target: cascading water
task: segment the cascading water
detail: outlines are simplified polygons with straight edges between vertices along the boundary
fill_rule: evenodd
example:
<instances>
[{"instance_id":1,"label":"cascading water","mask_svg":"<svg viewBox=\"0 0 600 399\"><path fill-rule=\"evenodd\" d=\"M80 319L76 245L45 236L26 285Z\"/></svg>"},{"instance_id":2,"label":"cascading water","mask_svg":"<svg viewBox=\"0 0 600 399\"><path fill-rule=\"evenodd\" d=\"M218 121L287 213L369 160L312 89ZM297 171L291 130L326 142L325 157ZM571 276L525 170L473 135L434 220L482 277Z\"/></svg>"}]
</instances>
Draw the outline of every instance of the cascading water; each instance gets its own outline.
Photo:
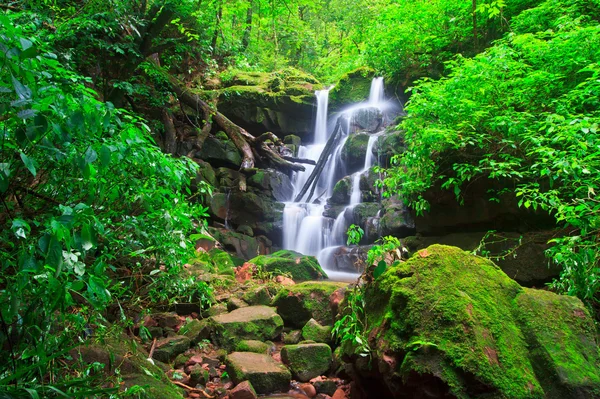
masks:
<instances>
[{"instance_id":1,"label":"cascading water","mask_svg":"<svg viewBox=\"0 0 600 399\"><path fill-rule=\"evenodd\" d=\"M341 157L342 150L351 132L344 132L343 137L332 152L322 174L316 183L316 203L306 203L304 198L299 202L289 202L285 204L283 220L283 236L284 248L292 250L308 255L317 256L323 268L332 279L350 280L355 278L357 274L340 272L333 268L332 260L336 250L345 244L346 232L353 217L354 208L362 201L360 186L361 176L371 168L376 160L373 149L381 133L371 134L367 146L363 169L351 176L351 189L349 203L335 220L324 216L326 198L320 198L326 193L327 198L331 196L338 178L345 175L346 169ZM317 161L324 150L329 134L327 127L328 100L329 90L320 90L315 93L317 100L317 112L313 144L299 147L298 157ZM343 113L347 119L352 120L354 114L357 110L375 107L382 111L385 109L383 78L373 78L368 102L356 104ZM316 166L307 165L305 171L296 173L293 179L295 199Z\"/></svg>"}]
</instances>

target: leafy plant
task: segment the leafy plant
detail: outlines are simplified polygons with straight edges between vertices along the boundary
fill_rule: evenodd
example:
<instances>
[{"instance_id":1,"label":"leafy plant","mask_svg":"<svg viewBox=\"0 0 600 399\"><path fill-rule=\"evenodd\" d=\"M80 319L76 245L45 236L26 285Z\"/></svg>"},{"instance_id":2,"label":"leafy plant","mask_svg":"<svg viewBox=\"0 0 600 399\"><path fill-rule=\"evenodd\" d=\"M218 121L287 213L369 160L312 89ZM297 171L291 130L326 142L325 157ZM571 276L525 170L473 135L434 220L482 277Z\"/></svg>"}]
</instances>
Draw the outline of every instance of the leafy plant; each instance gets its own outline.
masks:
<instances>
[{"instance_id":1,"label":"leafy plant","mask_svg":"<svg viewBox=\"0 0 600 399\"><path fill-rule=\"evenodd\" d=\"M339 341L342 346L346 346L345 351L357 354L362 357L370 356L372 350L368 343L368 328L366 319L364 293L360 287L356 286L353 289L346 292L345 301L346 305L342 311L342 317L336 321L332 330L332 336Z\"/></svg>"},{"instance_id":2,"label":"leafy plant","mask_svg":"<svg viewBox=\"0 0 600 399\"><path fill-rule=\"evenodd\" d=\"M346 235L347 233L347 245L358 245L360 242L364 234L364 230L359 226L354 224L351 224L348 229Z\"/></svg>"}]
</instances>

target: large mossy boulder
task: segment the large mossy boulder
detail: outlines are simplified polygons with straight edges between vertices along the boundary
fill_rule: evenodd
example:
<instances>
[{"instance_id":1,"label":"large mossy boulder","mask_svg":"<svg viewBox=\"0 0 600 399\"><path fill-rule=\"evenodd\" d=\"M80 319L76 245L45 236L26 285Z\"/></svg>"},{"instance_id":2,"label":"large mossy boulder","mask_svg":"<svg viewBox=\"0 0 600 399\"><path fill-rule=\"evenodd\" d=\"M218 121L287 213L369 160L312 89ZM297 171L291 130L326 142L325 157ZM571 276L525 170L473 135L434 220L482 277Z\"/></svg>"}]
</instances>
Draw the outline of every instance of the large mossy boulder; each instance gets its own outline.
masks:
<instances>
[{"instance_id":1,"label":"large mossy boulder","mask_svg":"<svg viewBox=\"0 0 600 399\"><path fill-rule=\"evenodd\" d=\"M298 328L303 328L308 321L312 318L322 325L332 325L335 317L330 306L329 298L333 292L340 288L346 287L347 283L321 282L305 282L292 286L286 287L281 289L273 301L273 305L277 307L277 311L281 316L287 326Z\"/></svg>"},{"instance_id":2,"label":"large mossy boulder","mask_svg":"<svg viewBox=\"0 0 600 399\"><path fill-rule=\"evenodd\" d=\"M260 169L255 174L248 178L248 185L255 187L265 192L269 192L275 200L283 202L292 200L294 188L289 177L284 173L271 169Z\"/></svg>"},{"instance_id":3,"label":"large mossy boulder","mask_svg":"<svg viewBox=\"0 0 600 399\"><path fill-rule=\"evenodd\" d=\"M362 170L364 166L367 148L370 135L363 133L355 133L357 134L352 134L347 138L341 151L341 160L345 163L346 173L351 174Z\"/></svg>"},{"instance_id":4,"label":"large mossy boulder","mask_svg":"<svg viewBox=\"0 0 600 399\"><path fill-rule=\"evenodd\" d=\"M350 122L350 127L351 131L356 132L363 132L374 133L378 132L382 129L384 121L383 120L383 115L380 109L376 107L365 107L357 110L352 113L352 118Z\"/></svg>"},{"instance_id":5,"label":"large mossy boulder","mask_svg":"<svg viewBox=\"0 0 600 399\"><path fill-rule=\"evenodd\" d=\"M255 264L264 271L275 273L289 273L295 281L317 280L328 277L322 269L317 260L314 256L309 256L288 250L281 250L269 255L263 255L253 258L249 262Z\"/></svg>"},{"instance_id":6,"label":"large mossy boulder","mask_svg":"<svg viewBox=\"0 0 600 399\"><path fill-rule=\"evenodd\" d=\"M388 167L390 166L390 161L392 156L404 152L405 147L404 138L404 131L385 131L387 132L380 136L374 146L373 150L377 155L381 166Z\"/></svg>"},{"instance_id":7,"label":"large mossy boulder","mask_svg":"<svg viewBox=\"0 0 600 399\"><path fill-rule=\"evenodd\" d=\"M410 211L401 199L395 196L394 197L388 198L382 201L382 212L379 224L381 236L392 235L400 238L416 234L415 233L415 223Z\"/></svg>"},{"instance_id":8,"label":"large mossy boulder","mask_svg":"<svg viewBox=\"0 0 600 399\"><path fill-rule=\"evenodd\" d=\"M369 343L373 350L375 373L363 370L363 375L368 374L372 384L389 397L526 398L591 398L600 396L600 361L594 324L587 310L578 299L521 287L489 260L469 254L456 247L433 245L419 252L407 261L392 267L367 287L364 295L368 326L374 327L369 334Z\"/></svg>"},{"instance_id":9,"label":"large mossy boulder","mask_svg":"<svg viewBox=\"0 0 600 399\"><path fill-rule=\"evenodd\" d=\"M203 160L209 163L214 167L231 167L237 169L241 166L242 159L238 149L232 141L225 136L220 135L218 136L211 136L207 137L203 144L202 149L195 154L195 157Z\"/></svg>"},{"instance_id":10,"label":"large mossy boulder","mask_svg":"<svg viewBox=\"0 0 600 399\"><path fill-rule=\"evenodd\" d=\"M344 74L330 91L329 96L329 110L336 111L347 105L368 100L372 79L375 75L375 72L372 68L362 67Z\"/></svg>"},{"instance_id":11,"label":"large mossy boulder","mask_svg":"<svg viewBox=\"0 0 600 399\"><path fill-rule=\"evenodd\" d=\"M228 371L234 383L238 384L243 381L250 381L250 382L258 394L267 394L277 392L287 392L291 381L291 376L290 372L286 367L272 359L269 355L249 352L233 352L227 356L226 363Z\"/></svg>"},{"instance_id":12,"label":"large mossy boulder","mask_svg":"<svg viewBox=\"0 0 600 399\"><path fill-rule=\"evenodd\" d=\"M236 266L242 265L240 264L239 259L247 260L254 257L258 254L265 254L269 252L272 243L269 239L263 236L254 237L227 229L221 228L215 228L209 227L208 230L211 235L227 250L237 255L236 257L232 257L232 263ZM248 226L246 226L251 231L253 230Z\"/></svg>"},{"instance_id":13,"label":"large mossy boulder","mask_svg":"<svg viewBox=\"0 0 600 399\"><path fill-rule=\"evenodd\" d=\"M224 347L235 348L240 340L272 340L278 337L281 333L283 329L283 321L274 308L265 306L248 306L212 317L211 323L215 340Z\"/></svg>"},{"instance_id":14,"label":"large mossy boulder","mask_svg":"<svg viewBox=\"0 0 600 399\"><path fill-rule=\"evenodd\" d=\"M332 350L327 344L321 343L307 344L287 345L282 348L281 353L281 359L290 369L294 378L302 382L306 382L327 372L332 364Z\"/></svg>"},{"instance_id":15,"label":"large mossy boulder","mask_svg":"<svg viewBox=\"0 0 600 399\"><path fill-rule=\"evenodd\" d=\"M332 196L329 198L328 203L333 206L340 205L349 205L352 188L352 179L350 176L346 176L338 181L335 185L333 191Z\"/></svg>"},{"instance_id":16,"label":"large mossy boulder","mask_svg":"<svg viewBox=\"0 0 600 399\"><path fill-rule=\"evenodd\" d=\"M217 97L219 105L219 111L236 123L242 126L255 135L270 131L281 137L287 134L292 134L302 137L306 137L312 133L313 126L312 119L314 105L314 91L323 87L313 76L291 68L271 73L251 72L225 72L230 76L222 75L222 86L217 90L201 93L205 96Z\"/></svg>"}]
</instances>

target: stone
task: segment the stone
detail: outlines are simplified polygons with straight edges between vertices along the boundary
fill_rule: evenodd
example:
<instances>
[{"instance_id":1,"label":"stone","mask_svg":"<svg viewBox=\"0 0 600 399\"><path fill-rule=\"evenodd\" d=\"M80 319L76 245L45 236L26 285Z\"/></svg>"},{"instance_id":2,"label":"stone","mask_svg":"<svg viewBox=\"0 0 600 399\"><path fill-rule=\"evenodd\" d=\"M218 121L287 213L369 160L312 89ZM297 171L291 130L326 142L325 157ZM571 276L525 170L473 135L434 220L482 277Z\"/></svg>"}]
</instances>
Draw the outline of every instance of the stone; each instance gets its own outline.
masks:
<instances>
[{"instance_id":1,"label":"stone","mask_svg":"<svg viewBox=\"0 0 600 399\"><path fill-rule=\"evenodd\" d=\"M257 395L252 385L249 381L243 381L238 384L231 390L229 392L229 399L256 399Z\"/></svg>"},{"instance_id":2,"label":"stone","mask_svg":"<svg viewBox=\"0 0 600 399\"><path fill-rule=\"evenodd\" d=\"M235 350L239 352L251 352L255 353L268 354L270 349L270 345L266 343L256 340L242 340L237 343Z\"/></svg>"},{"instance_id":3,"label":"stone","mask_svg":"<svg viewBox=\"0 0 600 399\"><path fill-rule=\"evenodd\" d=\"M333 325L334 316L329 305L329 298L332 293L339 288L346 287L347 283L321 282L306 282L282 288L274 299L273 304L287 325L297 328L302 328L312 318L324 325Z\"/></svg>"},{"instance_id":4,"label":"stone","mask_svg":"<svg viewBox=\"0 0 600 399\"><path fill-rule=\"evenodd\" d=\"M205 319L193 319L182 326L179 333L191 340L191 344L195 345L202 341L202 340L210 338L210 327L208 321Z\"/></svg>"},{"instance_id":5,"label":"stone","mask_svg":"<svg viewBox=\"0 0 600 399\"><path fill-rule=\"evenodd\" d=\"M260 286L250 290L243 294L243 300L253 306L258 305L270 305L272 299L272 295L268 287L264 286L265 285L260 285Z\"/></svg>"},{"instance_id":6,"label":"stone","mask_svg":"<svg viewBox=\"0 0 600 399\"><path fill-rule=\"evenodd\" d=\"M271 340L276 338L280 335L283 328L283 319L276 313L275 308L264 306L250 306L234 310L229 313L219 315L212 318L213 323L215 326L216 339L222 345L228 347L235 347L237 341L246 339L251 340Z\"/></svg>"},{"instance_id":7,"label":"stone","mask_svg":"<svg viewBox=\"0 0 600 399\"><path fill-rule=\"evenodd\" d=\"M320 343L309 344L287 345L281 349L281 359L290 369L294 378L300 381L305 382L322 374L327 372L331 366L332 358L332 353L331 349L327 344Z\"/></svg>"},{"instance_id":8,"label":"stone","mask_svg":"<svg viewBox=\"0 0 600 399\"><path fill-rule=\"evenodd\" d=\"M351 177L347 176L340 180L336 183L333 189L332 196L328 199L328 204L335 206L336 205L347 205L350 203L350 199L352 187Z\"/></svg>"},{"instance_id":9,"label":"stone","mask_svg":"<svg viewBox=\"0 0 600 399\"><path fill-rule=\"evenodd\" d=\"M361 108L353 112L351 121L350 122L350 126L351 132L361 132L376 133L383 129L383 115L380 109L376 107L364 107L366 108Z\"/></svg>"},{"instance_id":10,"label":"stone","mask_svg":"<svg viewBox=\"0 0 600 399\"><path fill-rule=\"evenodd\" d=\"M276 392L287 392L291 379L291 375L289 370L281 364L274 361L269 355L246 352L234 352L227 356L226 362L228 372L234 383L238 384L246 380L250 382L254 388L257 394L264 394Z\"/></svg>"},{"instance_id":11,"label":"stone","mask_svg":"<svg viewBox=\"0 0 600 399\"><path fill-rule=\"evenodd\" d=\"M302 331L300 330L291 330L293 331L286 332L282 334L282 336L284 344L298 344L303 338Z\"/></svg>"},{"instance_id":12,"label":"stone","mask_svg":"<svg viewBox=\"0 0 600 399\"><path fill-rule=\"evenodd\" d=\"M209 163L214 167L222 167L222 166L234 168L236 169L240 167L242 160L239 151L235 145L230 139L221 137L209 136L204 142L201 150L195 154L195 157L203 160Z\"/></svg>"},{"instance_id":13,"label":"stone","mask_svg":"<svg viewBox=\"0 0 600 399\"><path fill-rule=\"evenodd\" d=\"M577 298L521 287L490 260L476 256L455 247L433 245L418 252L408 260L389 267L380 277L366 287L364 294L367 324L374 327L368 337L376 372L365 371L371 380L361 380L365 389L375 388L384 396L393 398L432 395L470 397L485 393L494 397L534 398L595 397L600 391L600 360L593 321L587 309ZM365 369L357 359L354 366L359 371Z\"/></svg>"},{"instance_id":14,"label":"stone","mask_svg":"<svg viewBox=\"0 0 600 399\"><path fill-rule=\"evenodd\" d=\"M336 111L349 104L365 101L368 99L372 79L375 75L375 71L370 68L362 67L344 74L330 91L329 94L329 111Z\"/></svg>"},{"instance_id":15,"label":"stone","mask_svg":"<svg viewBox=\"0 0 600 399\"><path fill-rule=\"evenodd\" d=\"M270 193L271 197L277 201L291 201L293 196L294 188L289 177L285 174L279 171L272 169L261 169L248 179L248 184L266 192Z\"/></svg>"},{"instance_id":16,"label":"stone","mask_svg":"<svg viewBox=\"0 0 600 399\"><path fill-rule=\"evenodd\" d=\"M314 382L313 384L315 388L317 393L322 393L328 395L334 395L337 389L337 385L335 381L333 380L327 379L323 379L325 380L319 380Z\"/></svg>"},{"instance_id":17,"label":"stone","mask_svg":"<svg viewBox=\"0 0 600 399\"><path fill-rule=\"evenodd\" d=\"M232 311L238 309L249 306L246 302L239 298L233 296L231 297L230 297L227 303L227 309L228 311Z\"/></svg>"},{"instance_id":18,"label":"stone","mask_svg":"<svg viewBox=\"0 0 600 399\"><path fill-rule=\"evenodd\" d=\"M324 326L320 325L317 321L311 318L302 329L302 337L306 340L310 340L314 341L318 343L331 343L332 338L331 334L332 328L331 326Z\"/></svg>"},{"instance_id":19,"label":"stone","mask_svg":"<svg viewBox=\"0 0 600 399\"><path fill-rule=\"evenodd\" d=\"M334 393L332 397L332 399L346 399L346 395L344 391L341 389L337 389Z\"/></svg>"},{"instance_id":20,"label":"stone","mask_svg":"<svg viewBox=\"0 0 600 399\"><path fill-rule=\"evenodd\" d=\"M181 320L177 314L173 313L168 313L155 313L150 315L151 318L156 321L157 325L163 328L167 327L173 329L174 329L181 324Z\"/></svg>"},{"instance_id":21,"label":"stone","mask_svg":"<svg viewBox=\"0 0 600 399\"><path fill-rule=\"evenodd\" d=\"M265 272L280 273L289 273L295 281L315 280L328 277L325 273L314 256L308 256L289 250L281 250L269 255L262 255L252 259L249 262L254 264Z\"/></svg>"},{"instance_id":22,"label":"stone","mask_svg":"<svg viewBox=\"0 0 600 399\"><path fill-rule=\"evenodd\" d=\"M209 317L212 316L216 316L227 313L228 312L227 305L223 303L219 303L212 306L208 309L207 314Z\"/></svg>"},{"instance_id":23,"label":"stone","mask_svg":"<svg viewBox=\"0 0 600 399\"><path fill-rule=\"evenodd\" d=\"M379 226L382 236L392 235L399 238L410 236L415 234L415 223L409 210L402 200L395 196L383 200L381 208L382 212L380 219Z\"/></svg>"},{"instance_id":24,"label":"stone","mask_svg":"<svg viewBox=\"0 0 600 399\"><path fill-rule=\"evenodd\" d=\"M366 152L370 136L365 133L356 133L348 136L341 151L341 160L344 164L346 173L350 175L363 169L365 161Z\"/></svg>"},{"instance_id":25,"label":"stone","mask_svg":"<svg viewBox=\"0 0 600 399\"><path fill-rule=\"evenodd\" d=\"M403 153L405 149L404 136L404 131L387 131L381 136L380 136L374 146L373 151L378 157L380 166L387 167L391 166L391 157L397 154Z\"/></svg>"},{"instance_id":26,"label":"stone","mask_svg":"<svg viewBox=\"0 0 600 399\"><path fill-rule=\"evenodd\" d=\"M183 336L175 336L167 338L157 341L154 353L153 354L153 358L166 363L176 358L180 354L188 350L191 344L191 340L187 337Z\"/></svg>"},{"instance_id":27,"label":"stone","mask_svg":"<svg viewBox=\"0 0 600 399\"><path fill-rule=\"evenodd\" d=\"M196 386L197 384L206 385L210 380L210 375L207 369L203 368L201 364L195 364L190 367L190 373L189 371L190 378L190 382L191 386Z\"/></svg>"},{"instance_id":28,"label":"stone","mask_svg":"<svg viewBox=\"0 0 600 399\"><path fill-rule=\"evenodd\" d=\"M320 260L325 264L327 264L330 269L338 271L353 273L363 273L369 250L372 246L368 246L341 246L328 248L320 253L319 256Z\"/></svg>"},{"instance_id":29,"label":"stone","mask_svg":"<svg viewBox=\"0 0 600 399\"><path fill-rule=\"evenodd\" d=\"M315 387L312 384L308 383L303 383L305 384L300 384L300 389L310 398L314 398L317 394Z\"/></svg>"}]
</instances>

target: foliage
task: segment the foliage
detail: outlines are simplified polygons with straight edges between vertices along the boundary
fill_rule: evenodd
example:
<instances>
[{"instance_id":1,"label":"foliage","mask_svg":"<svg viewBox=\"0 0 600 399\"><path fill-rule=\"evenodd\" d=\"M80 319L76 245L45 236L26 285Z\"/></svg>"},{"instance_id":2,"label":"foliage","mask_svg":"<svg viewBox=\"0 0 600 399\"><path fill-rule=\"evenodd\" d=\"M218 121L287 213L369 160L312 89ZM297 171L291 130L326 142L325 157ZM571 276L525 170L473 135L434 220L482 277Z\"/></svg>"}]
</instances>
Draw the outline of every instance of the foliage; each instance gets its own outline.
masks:
<instances>
[{"instance_id":1,"label":"foliage","mask_svg":"<svg viewBox=\"0 0 600 399\"><path fill-rule=\"evenodd\" d=\"M346 235L347 233L348 238L347 239L347 245L358 245L360 242L364 234L364 230L359 226L354 224L351 224L348 229Z\"/></svg>"},{"instance_id":2,"label":"foliage","mask_svg":"<svg viewBox=\"0 0 600 399\"><path fill-rule=\"evenodd\" d=\"M598 241L600 204L595 195L600 183L600 137L598 133L600 118L600 52L600 27L597 20L598 4L592 1L548 0L538 7L525 11L512 20L513 32L482 53L471 59L458 56L447 64L450 74L438 81L423 79L417 85L407 110L408 116L400 126L406 130L407 152L395 158L396 166L388 171L386 185L393 191L400 191L419 214L429 209L422 192L436 185L453 191L460 202L463 189L472 181L482 178L496 180L508 188L513 187L520 207L551 213L560 226L568 227L571 232L566 238L555 240L556 245L548 252L553 260L563 266L563 273L553 287L591 303L598 300ZM530 21L538 17L541 31L531 31ZM505 191L491 193L490 199L497 200Z\"/></svg>"},{"instance_id":3,"label":"foliage","mask_svg":"<svg viewBox=\"0 0 600 399\"><path fill-rule=\"evenodd\" d=\"M342 317L336 321L332 330L332 336L338 340L346 352L350 352L358 355L362 357L370 356L371 349L368 343L368 333L365 304L363 289L356 285L352 290L348 290L345 295L345 307L342 313Z\"/></svg>"},{"instance_id":4,"label":"foliage","mask_svg":"<svg viewBox=\"0 0 600 399\"><path fill-rule=\"evenodd\" d=\"M1 347L8 348L10 360L0 366L0 386L12 385L11 390L45 397L64 396L74 397L95 395L89 381L81 385L81 375L60 367L57 361L77 341L103 332L105 323L99 312L107 306L136 294L136 283L146 278L147 268L161 266L168 270L176 267L189 251L186 235L195 225L194 218L203 214L205 208L187 203L188 185L197 168L194 163L165 156L150 138L148 126L139 117L98 101L93 91L85 86L90 82L71 70L68 63L61 62L48 43L40 21L34 14L0 15L0 88L0 128L2 132L0 163L0 199L4 212L0 214L1 278L0 285Z\"/></svg>"}]
</instances>

